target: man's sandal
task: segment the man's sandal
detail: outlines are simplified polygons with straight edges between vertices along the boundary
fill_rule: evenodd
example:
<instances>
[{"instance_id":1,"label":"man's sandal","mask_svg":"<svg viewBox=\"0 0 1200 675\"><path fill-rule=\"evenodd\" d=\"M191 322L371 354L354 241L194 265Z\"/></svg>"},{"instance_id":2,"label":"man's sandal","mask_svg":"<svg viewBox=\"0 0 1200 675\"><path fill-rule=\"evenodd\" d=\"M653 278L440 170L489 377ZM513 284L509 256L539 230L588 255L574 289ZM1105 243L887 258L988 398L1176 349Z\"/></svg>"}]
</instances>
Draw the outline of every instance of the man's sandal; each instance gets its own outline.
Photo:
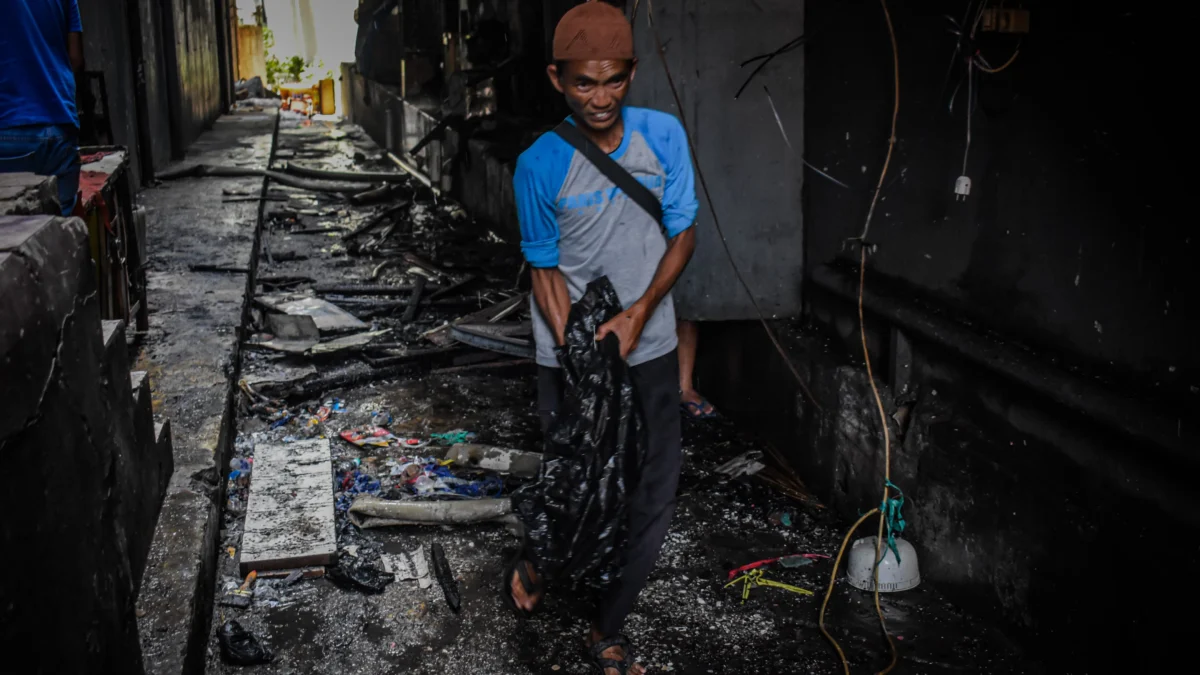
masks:
<instances>
[{"instance_id":1,"label":"man's sandal","mask_svg":"<svg viewBox=\"0 0 1200 675\"><path fill-rule=\"evenodd\" d=\"M719 416L715 408L712 404L702 397L699 402L691 401L681 402L681 408L685 416L694 419L700 420L715 419ZM705 408L710 408L706 412Z\"/></svg>"},{"instance_id":2,"label":"man's sandal","mask_svg":"<svg viewBox=\"0 0 1200 675\"><path fill-rule=\"evenodd\" d=\"M513 596L512 581L514 573L518 577L526 596L532 598L539 595L543 589L540 580L536 581L532 579L529 572L533 564L523 558L522 553L519 551L505 568L501 586L501 595L507 605L520 617L524 618L530 616L532 612L526 610L517 604L516 600Z\"/></svg>"},{"instance_id":3,"label":"man's sandal","mask_svg":"<svg viewBox=\"0 0 1200 675\"><path fill-rule=\"evenodd\" d=\"M635 663L632 650L628 639L620 635L598 641L589 647L589 655L592 660L592 664L596 666L602 674L611 669L615 670L621 675L626 675ZM623 652L623 658L619 660L602 656L604 652L614 647L620 647Z\"/></svg>"}]
</instances>

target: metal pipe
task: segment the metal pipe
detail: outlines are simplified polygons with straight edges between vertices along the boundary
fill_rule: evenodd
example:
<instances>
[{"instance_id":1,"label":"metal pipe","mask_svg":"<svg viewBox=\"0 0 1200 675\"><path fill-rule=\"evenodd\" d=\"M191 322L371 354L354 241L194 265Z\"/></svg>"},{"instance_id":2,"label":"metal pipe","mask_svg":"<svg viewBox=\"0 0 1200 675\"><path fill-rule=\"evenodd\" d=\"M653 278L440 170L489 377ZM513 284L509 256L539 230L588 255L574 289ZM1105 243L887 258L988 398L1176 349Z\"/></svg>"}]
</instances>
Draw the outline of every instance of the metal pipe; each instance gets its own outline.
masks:
<instances>
[{"instance_id":1,"label":"metal pipe","mask_svg":"<svg viewBox=\"0 0 1200 675\"><path fill-rule=\"evenodd\" d=\"M395 149L394 111L390 105L385 108L385 149L389 154Z\"/></svg>"},{"instance_id":2,"label":"metal pipe","mask_svg":"<svg viewBox=\"0 0 1200 675\"><path fill-rule=\"evenodd\" d=\"M427 187L433 191L435 195L441 196L441 190L433 185L429 177L414 166L392 152L387 152L389 159L400 168L410 174Z\"/></svg>"},{"instance_id":3,"label":"metal pipe","mask_svg":"<svg viewBox=\"0 0 1200 675\"><path fill-rule=\"evenodd\" d=\"M407 182L408 178L405 174L386 172L363 172L326 170L289 163L283 166L282 170L286 173L302 177L326 180L341 181L356 181L372 183L378 182L399 183Z\"/></svg>"}]
</instances>

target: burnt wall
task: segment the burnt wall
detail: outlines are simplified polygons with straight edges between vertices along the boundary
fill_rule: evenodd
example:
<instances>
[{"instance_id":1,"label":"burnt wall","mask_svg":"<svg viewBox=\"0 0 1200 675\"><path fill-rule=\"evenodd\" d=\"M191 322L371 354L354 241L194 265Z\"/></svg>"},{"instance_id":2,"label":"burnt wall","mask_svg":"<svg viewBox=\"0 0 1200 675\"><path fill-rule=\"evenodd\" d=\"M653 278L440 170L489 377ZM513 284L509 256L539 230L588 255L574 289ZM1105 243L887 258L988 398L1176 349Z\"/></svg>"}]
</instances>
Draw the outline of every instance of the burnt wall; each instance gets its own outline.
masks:
<instances>
[{"instance_id":1,"label":"burnt wall","mask_svg":"<svg viewBox=\"0 0 1200 675\"><path fill-rule=\"evenodd\" d=\"M152 174L151 168L162 168L185 151L188 145L209 125L232 98L232 83L228 16L233 6L224 0L167 0L163 3L149 0L82 0L79 4L84 30L86 69L104 73L114 143L128 147L135 183Z\"/></svg>"},{"instance_id":2,"label":"burnt wall","mask_svg":"<svg viewBox=\"0 0 1200 675\"><path fill-rule=\"evenodd\" d=\"M170 112L167 93L168 74L165 46L174 44L166 42L163 31L164 12L162 3L143 0L138 5L139 32L142 43L147 106L147 132L151 142L150 156L154 169L161 169L171 162L172 155L172 142Z\"/></svg>"},{"instance_id":3,"label":"burnt wall","mask_svg":"<svg viewBox=\"0 0 1200 675\"><path fill-rule=\"evenodd\" d=\"M980 32L977 46L993 68L1002 65L1019 46L1020 52L1009 68L993 75L976 70L968 83L963 58L954 58L955 40L947 14L961 22L966 3L939 2L893 7L899 47L901 99L896 151L868 239L879 246L869 265L884 275L902 280L968 319L1078 368L1174 401L1196 399L1190 388L1200 383L1200 355L1187 348L1198 307L1185 281L1197 241L1183 220L1170 216L1181 197L1180 175L1148 169L1159 163L1175 112L1145 103L1155 97L1151 70L1171 62L1176 42L1154 38L1150 12L1072 2L1030 4L1032 32L1023 39ZM864 1L819 4L809 7L807 159L852 187L845 190L812 173L806 187L810 265L857 254L842 243L861 231L870 195L886 150L892 103L891 52L879 3ZM973 180L969 197L956 202L953 183L963 172L968 84L976 94L965 173Z\"/></svg>"},{"instance_id":4,"label":"burnt wall","mask_svg":"<svg viewBox=\"0 0 1200 675\"><path fill-rule=\"evenodd\" d=\"M221 66L226 63L219 55L223 41L218 37L225 17L218 9L218 3L208 0L169 0L164 7L164 48L168 73L166 80L170 116L173 121L173 154L178 157L223 110Z\"/></svg>"},{"instance_id":5,"label":"burnt wall","mask_svg":"<svg viewBox=\"0 0 1200 675\"><path fill-rule=\"evenodd\" d=\"M627 103L662 110L683 118L689 127L693 159L698 169L696 185L699 207L696 222L696 249L691 263L673 289L680 317L693 320L747 319L756 316L755 304L770 317L788 317L800 314L804 231L801 205L804 138L805 62L802 50L791 51L764 67L738 99L734 98L753 68L739 65L748 58L777 50L805 31L804 3L793 0L761 0L748 6L714 0L666 0L644 5L635 21L635 49L641 57ZM753 304L733 273L731 255L754 296ZM664 46L667 67L656 53L659 39ZM702 190L701 178L708 185L712 209ZM677 106L670 84L674 83L683 107ZM645 15L655 11L653 32Z\"/></svg>"},{"instance_id":6,"label":"burnt wall","mask_svg":"<svg viewBox=\"0 0 1200 675\"><path fill-rule=\"evenodd\" d=\"M86 70L103 72L114 143L129 148L130 168L136 185L142 174L137 121L137 96L129 17L130 2L136 0L80 0L78 4L83 29Z\"/></svg>"},{"instance_id":7,"label":"burnt wall","mask_svg":"<svg viewBox=\"0 0 1200 675\"><path fill-rule=\"evenodd\" d=\"M1197 356L1187 349L1198 313L1184 286L1192 237L1170 213L1182 194L1156 166L1173 113L1145 105L1152 79L1144 74L1167 62L1175 45L1152 37L1147 11L1106 10L1080 3L1029 3L1033 25L1012 65L997 73L972 72L972 138L965 171L973 185L965 200L955 200L954 180L963 173L968 81L946 14L962 21L966 3L890 4L899 47L901 101L896 150L867 240L872 245L864 298L867 340L891 438L892 480L906 492L907 538L918 547L923 577L975 612L1004 618L1009 630L1056 671L1099 672L1119 663L1157 664L1164 656L1141 645L1178 637L1192 619L1166 587L1123 582L1144 562L1167 578L1188 578L1200 569L1191 483L1199 461ZM862 356L857 315L858 249L845 240L860 233L887 146L893 99L891 46L879 3L807 3L805 134L807 160L849 186L841 187L809 170L805 180L806 274L804 320L775 326L813 395L805 396L756 322L702 325L700 385L731 417L756 425L788 455L815 494L848 519L878 504L883 478L883 434ZM1015 36L984 35L968 52L980 51L993 68L1003 65L1019 46ZM1118 551L1139 551L1135 563Z\"/></svg>"}]
</instances>

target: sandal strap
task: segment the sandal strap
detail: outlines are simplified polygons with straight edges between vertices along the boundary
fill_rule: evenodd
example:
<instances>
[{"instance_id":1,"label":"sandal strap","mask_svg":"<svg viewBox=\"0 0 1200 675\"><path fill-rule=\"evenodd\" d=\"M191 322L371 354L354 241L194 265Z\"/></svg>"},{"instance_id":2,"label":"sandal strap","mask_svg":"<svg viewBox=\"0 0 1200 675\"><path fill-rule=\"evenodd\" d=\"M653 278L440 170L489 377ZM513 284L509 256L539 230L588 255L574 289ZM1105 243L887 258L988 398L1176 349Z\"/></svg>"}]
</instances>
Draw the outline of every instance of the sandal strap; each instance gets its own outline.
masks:
<instances>
[{"instance_id":1,"label":"sandal strap","mask_svg":"<svg viewBox=\"0 0 1200 675\"><path fill-rule=\"evenodd\" d=\"M541 591L541 584L532 580L528 570L530 563L524 560L518 560L514 566L516 572L527 595L535 595Z\"/></svg>"},{"instance_id":2,"label":"sandal strap","mask_svg":"<svg viewBox=\"0 0 1200 675\"><path fill-rule=\"evenodd\" d=\"M622 675L626 674L634 662L632 650L628 639L620 634L597 641L588 649L594 663L600 667L602 671L606 669L615 669ZM619 660L602 656L604 652L613 647L621 647L624 653L623 658Z\"/></svg>"},{"instance_id":3,"label":"sandal strap","mask_svg":"<svg viewBox=\"0 0 1200 675\"><path fill-rule=\"evenodd\" d=\"M598 641L592 644L589 650L597 656L604 651L613 647L620 647L624 649L628 652L628 648L630 644L628 639L624 636L618 634Z\"/></svg>"},{"instance_id":4,"label":"sandal strap","mask_svg":"<svg viewBox=\"0 0 1200 675\"><path fill-rule=\"evenodd\" d=\"M596 657L593 662L600 668L602 672L609 669L616 669L621 675L625 675L632 664L627 661L619 661L609 658L602 658Z\"/></svg>"}]
</instances>

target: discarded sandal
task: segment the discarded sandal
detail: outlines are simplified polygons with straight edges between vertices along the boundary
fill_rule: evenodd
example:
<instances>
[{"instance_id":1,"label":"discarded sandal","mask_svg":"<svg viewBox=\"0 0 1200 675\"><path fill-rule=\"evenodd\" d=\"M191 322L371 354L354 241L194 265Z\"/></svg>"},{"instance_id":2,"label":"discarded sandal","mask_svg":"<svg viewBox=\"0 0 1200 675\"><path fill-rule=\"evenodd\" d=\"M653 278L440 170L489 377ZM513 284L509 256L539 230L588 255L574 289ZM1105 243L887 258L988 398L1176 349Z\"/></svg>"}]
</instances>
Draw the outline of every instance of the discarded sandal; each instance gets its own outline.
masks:
<instances>
[{"instance_id":1,"label":"discarded sandal","mask_svg":"<svg viewBox=\"0 0 1200 675\"><path fill-rule=\"evenodd\" d=\"M635 663L632 650L628 639L620 634L599 641L591 645L588 650L593 665L597 667L602 675L609 669L615 670L621 675L627 675ZM624 656L619 660L603 656L603 653L614 647L621 647Z\"/></svg>"}]
</instances>

